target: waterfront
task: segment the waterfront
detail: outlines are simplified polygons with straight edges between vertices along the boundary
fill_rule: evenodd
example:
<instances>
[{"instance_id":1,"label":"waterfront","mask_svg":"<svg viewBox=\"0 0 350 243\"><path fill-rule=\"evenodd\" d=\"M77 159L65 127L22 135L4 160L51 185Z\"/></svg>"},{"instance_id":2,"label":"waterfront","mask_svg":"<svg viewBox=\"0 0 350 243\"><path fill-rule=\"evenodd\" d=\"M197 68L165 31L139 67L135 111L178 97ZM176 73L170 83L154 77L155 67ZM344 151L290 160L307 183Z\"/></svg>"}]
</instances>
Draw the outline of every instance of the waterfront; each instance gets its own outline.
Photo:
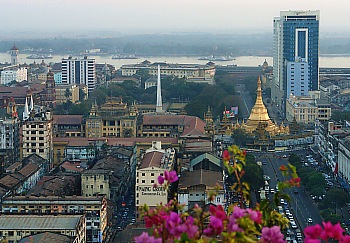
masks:
<instances>
[{"instance_id":1,"label":"waterfront","mask_svg":"<svg viewBox=\"0 0 350 243\"><path fill-rule=\"evenodd\" d=\"M208 62L207 60L198 60L198 57L193 56L189 57L185 56L166 56L144 57L140 57L136 59L112 59L112 55L106 55L104 56L90 56L91 58L95 58L97 63L106 63L111 64L118 68L125 64L132 64L139 63L147 59L152 62L159 62L191 64L204 64ZM266 59L270 66L273 64L273 58L268 56L267 57L257 56L238 56L240 57L235 57L235 59L231 61L216 61L215 63L218 65L231 65L235 64L239 66L255 66L262 65L265 59ZM333 68L350 68L350 56L343 56L329 55L327 56L320 56L319 61L322 68L326 67ZM19 63L32 63L35 61L39 64L42 60L40 59L30 59L26 58L30 54L19 54ZM52 55L52 59L45 59L45 63L56 62L60 62L62 58L67 58L69 55ZM10 53L0 53L0 63L10 62ZM77 56L73 56L74 59ZM78 57L82 59L82 56Z\"/></svg>"}]
</instances>

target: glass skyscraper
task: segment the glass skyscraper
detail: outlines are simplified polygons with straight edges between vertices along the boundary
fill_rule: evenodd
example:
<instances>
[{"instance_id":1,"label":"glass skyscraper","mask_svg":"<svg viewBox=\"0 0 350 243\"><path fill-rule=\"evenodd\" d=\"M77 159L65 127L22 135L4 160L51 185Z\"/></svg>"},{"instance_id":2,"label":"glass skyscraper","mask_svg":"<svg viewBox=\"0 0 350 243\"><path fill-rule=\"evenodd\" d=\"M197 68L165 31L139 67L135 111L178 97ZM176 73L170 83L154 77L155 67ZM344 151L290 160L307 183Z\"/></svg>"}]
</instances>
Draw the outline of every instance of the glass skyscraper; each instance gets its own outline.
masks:
<instances>
[{"instance_id":1,"label":"glass skyscraper","mask_svg":"<svg viewBox=\"0 0 350 243\"><path fill-rule=\"evenodd\" d=\"M319 79L318 75L319 69L319 23L320 11L281 11L280 17L274 18L274 81L271 89L272 93L271 97L279 106L283 112L286 98L291 94L298 96L308 95L308 91L319 90ZM297 65L302 62L304 65Z\"/></svg>"}]
</instances>

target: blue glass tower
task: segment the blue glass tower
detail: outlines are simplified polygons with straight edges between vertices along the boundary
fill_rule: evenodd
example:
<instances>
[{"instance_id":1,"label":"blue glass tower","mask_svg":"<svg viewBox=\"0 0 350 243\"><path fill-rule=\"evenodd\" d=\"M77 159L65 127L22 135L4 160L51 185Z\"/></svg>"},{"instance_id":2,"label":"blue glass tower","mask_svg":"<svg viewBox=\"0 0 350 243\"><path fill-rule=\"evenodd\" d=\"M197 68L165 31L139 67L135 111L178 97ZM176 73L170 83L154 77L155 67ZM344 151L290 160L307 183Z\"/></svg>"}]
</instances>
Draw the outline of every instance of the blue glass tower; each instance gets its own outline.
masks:
<instances>
[{"instance_id":1,"label":"blue glass tower","mask_svg":"<svg viewBox=\"0 0 350 243\"><path fill-rule=\"evenodd\" d=\"M284 110L286 98L291 94L286 93L292 91L293 95L307 95L308 91L319 90L319 22L320 12L318 11L281 11L280 17L274 19L274 81L271 90L272 94L271 98L275 101L282 111ZM305 68L296 69L295 66L301 61L305 64Z\"/></svg>"}]
</instances>

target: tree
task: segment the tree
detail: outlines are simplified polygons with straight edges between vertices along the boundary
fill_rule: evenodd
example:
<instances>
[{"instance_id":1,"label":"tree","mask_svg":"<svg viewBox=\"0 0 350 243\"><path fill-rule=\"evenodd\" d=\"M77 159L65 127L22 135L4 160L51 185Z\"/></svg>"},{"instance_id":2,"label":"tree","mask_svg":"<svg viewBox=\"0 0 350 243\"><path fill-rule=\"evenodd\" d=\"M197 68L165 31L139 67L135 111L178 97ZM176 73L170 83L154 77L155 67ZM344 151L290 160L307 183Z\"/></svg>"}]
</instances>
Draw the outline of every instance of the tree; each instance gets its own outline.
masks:
<instances>
[{"instance_id":1,"label":"tree","mask_svg":"<svg viewBox=\"0 0 350 243\"><path fill-rule=\"evenodd\" d=\"M250 186L256 190L260 188L261 184L262 186L264 182L263 175L263 171L261 167L257 164L253 155L251 154L247 154L246 156L246 160L245 173L242 178L242 181L247 182L251 185Z\"/></svg>"},{"instance_id":2,"label":"tree","mask_svg":"<svg viewBox=\"0 0 350 243\"><path fill-rule=\"evenodd\" d=\"M66 88L64 95L65 96L67 101L69 100L72 95L72 93L69 88Z\"/></svg>"},{"instance_id":3,"label":"tree","mask_svg":"<svg viewBox=\"0 0 350 243\"><path fill-rule=\"evenodd\" d=\"M83 89L79 89L79 101L83 101L85 99L86 95L86 94Z\"/></svg>"},{"instance_id":4,"label":"tree","mask_svg":"<svg viewBox=\"0 0 350 243\"><path fill-rule=\"evenodd\" d=\"M342 190L338 189L329 189L325 194L325 196L323 200L323 204L331 206L332 205L335 207L343 207L345 206L347 202L349 202L350 197L347 193Z\"/></svg>"}]
</instances>

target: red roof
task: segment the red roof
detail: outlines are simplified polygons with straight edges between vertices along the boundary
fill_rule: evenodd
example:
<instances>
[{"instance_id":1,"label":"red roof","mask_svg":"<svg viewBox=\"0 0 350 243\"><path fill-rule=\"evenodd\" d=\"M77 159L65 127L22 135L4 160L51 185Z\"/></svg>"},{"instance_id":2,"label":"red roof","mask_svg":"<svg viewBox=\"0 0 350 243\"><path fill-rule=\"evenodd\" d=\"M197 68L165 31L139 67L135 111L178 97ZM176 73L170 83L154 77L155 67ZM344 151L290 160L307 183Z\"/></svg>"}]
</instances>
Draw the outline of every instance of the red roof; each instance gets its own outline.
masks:
<instances>
[{"instance_id":1,"label":"red roof","mask_svg":"<svg viewBox=\"0 0 350 243\"><path fill-rule=\"evenodd\" d=\"M53 122L54 124L71 125L82 124L82 115L53 115Z\"/></svg>"},{"instance_id":2,"label":"red roof","mask_svg":"<svg viewBox=\"0 0 350 243\"><path fill-rule=\"evenodd\" d=\"M141 162L140 169L144 168L153 167L160 167L161 163L161 160L164 154L163 152L155 151L147 153L146 153L143 158Z\"/></svg>"}]
</instances>

